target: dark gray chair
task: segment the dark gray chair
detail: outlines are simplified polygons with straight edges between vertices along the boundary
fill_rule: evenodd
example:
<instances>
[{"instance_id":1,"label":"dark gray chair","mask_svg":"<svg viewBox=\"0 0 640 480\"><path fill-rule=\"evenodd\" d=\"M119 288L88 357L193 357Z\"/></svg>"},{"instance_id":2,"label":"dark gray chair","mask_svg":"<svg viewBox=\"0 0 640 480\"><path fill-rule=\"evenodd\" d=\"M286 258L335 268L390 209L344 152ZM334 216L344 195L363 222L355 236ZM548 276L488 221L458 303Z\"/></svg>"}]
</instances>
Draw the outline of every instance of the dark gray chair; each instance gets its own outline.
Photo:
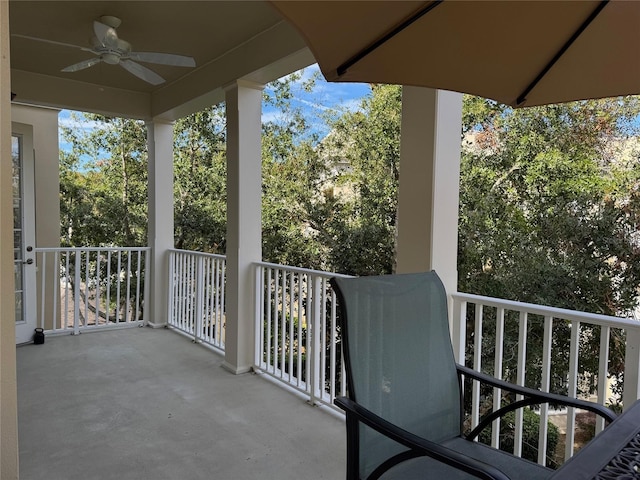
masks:
<instances>
[{"instance_id":1,"label":"dark gray chair","mask_svg":"<svg viewBox=\"0 0 640 480\"><path fill-rule=\"evenodd\" d=\"M336 399L335 403L346 412L347 442L347 480L388 478L449 480L467 478L501 479L546 479L552 474L553 470L471 440L495 418L523 406L549 402L573 406L595 412L610 421L616 416L601 405L513 385L457 364L454 359L449 332L446 295L443 285L435 272L352 278L332 278L331 283L337 295L344 356L347 374L348 396ZM505 390L522 394L525 398L484 417L477 429L463 437L463 401L461 384L463 377L470 377Z\"/></svg>"}]
</instances>

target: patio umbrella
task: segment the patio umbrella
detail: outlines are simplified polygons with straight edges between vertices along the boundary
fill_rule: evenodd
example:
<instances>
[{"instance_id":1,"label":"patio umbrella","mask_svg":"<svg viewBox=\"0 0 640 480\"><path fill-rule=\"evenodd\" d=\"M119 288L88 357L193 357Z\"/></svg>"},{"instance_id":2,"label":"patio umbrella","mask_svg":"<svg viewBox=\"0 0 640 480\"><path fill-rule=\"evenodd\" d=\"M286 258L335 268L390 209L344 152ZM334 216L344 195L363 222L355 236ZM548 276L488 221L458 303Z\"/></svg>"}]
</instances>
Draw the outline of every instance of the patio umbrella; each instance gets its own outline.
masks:
<instances>
[{"instance_id":1,"label":"patio umbrella","mask_svg":"<svg viewBox=\"0 0 640 480\"><path fill-rule=\"evenodd\" d=\"M283 1L271 2L282 15L296 26L305 39L328 81L386 83L429 87L474 94L516 107L529 106L640 93L640 0L522 1L444 0L424 2L406 1Z\"/></svg>"}]
</instances>

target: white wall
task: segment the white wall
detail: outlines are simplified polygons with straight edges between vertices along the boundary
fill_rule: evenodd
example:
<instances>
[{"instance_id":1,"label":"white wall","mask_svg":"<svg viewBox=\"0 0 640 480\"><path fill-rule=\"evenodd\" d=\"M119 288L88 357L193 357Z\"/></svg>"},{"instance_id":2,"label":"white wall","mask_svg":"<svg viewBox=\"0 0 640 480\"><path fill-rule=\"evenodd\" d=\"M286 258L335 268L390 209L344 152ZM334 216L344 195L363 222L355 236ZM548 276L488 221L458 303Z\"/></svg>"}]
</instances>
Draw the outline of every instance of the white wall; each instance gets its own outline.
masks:
<instances>
[{"instance_id":1,"label":"white wall","mask_svg":"<svg viewBox=\"0 0 640 480\"><path fill-rule=\"evenodd\" d=\"M11 108L11 121L33 126L35 158L35 199L36 221L36 246L41 247L59 247L60 236L59 167L58 116L59 110L55 109L33 107L13 104Z\"/></svg>"}]
</instances>

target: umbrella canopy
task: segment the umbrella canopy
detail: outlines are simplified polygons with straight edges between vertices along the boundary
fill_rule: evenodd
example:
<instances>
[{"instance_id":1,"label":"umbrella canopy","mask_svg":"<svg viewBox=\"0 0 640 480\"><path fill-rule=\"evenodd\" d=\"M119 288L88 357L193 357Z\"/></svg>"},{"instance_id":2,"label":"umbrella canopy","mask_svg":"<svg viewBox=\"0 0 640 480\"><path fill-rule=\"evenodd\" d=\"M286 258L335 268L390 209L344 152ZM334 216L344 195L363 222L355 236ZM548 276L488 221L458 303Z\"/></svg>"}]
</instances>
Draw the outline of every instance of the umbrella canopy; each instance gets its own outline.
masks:
<instances>
[{"instance_id":1,"label":"umbrella canopy","mask_svg":"<svg viewBox=\"0 0 640 480\"><path fill-rule=\"evenodd\" d=\"M312 51L327 81L387 83L430 87L473 94L516 107L529 106L640 93L640 0L587 1L515 1L451 0L429 1L284 1L271 2L282 15L296 26Z\"/></svg>"}]
</instances>

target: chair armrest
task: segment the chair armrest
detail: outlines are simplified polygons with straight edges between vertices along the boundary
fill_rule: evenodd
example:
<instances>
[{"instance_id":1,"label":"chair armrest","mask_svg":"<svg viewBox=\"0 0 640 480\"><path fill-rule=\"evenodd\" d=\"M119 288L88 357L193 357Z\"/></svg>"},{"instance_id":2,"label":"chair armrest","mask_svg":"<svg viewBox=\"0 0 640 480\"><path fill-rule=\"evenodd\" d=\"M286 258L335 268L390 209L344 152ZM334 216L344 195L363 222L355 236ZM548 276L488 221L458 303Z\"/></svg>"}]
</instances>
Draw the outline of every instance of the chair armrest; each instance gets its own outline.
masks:
<instances>
[{"instance_id":1,"label":"chair armrest","mask_svg":"<svg viewBox=\"0 0 640 480\"><path fill-rule=\"evenodd\" d=\"M369 410L346 397L339 397L333 402L347 413L347 435L359 434L356 432L349 432L350 418L359 421L380 433L412 450L418 456L428 456L452 467L466 472L478 478L489 480L509 480L508 476L493 466L481 462L411 433L378 416Z\"/></svg>"},{"instance_id":2,"label":"chair armrest","mask_svg":"<svg viewBox=\"0 0 640 480\"><path fill-rule=\"evenodd\" d=\"M470 439L474 438L489 424L494 420L509 412L525 406L546 403L553 403L582 409L593 412L611 422L616 418L616 414L605 406L596 403L562 395L545 392L514 384L494 377L459 364L455 364L459 375L472 378L486 384L511 392L522 395L526 398L501 408L484 417L480 423L468 434L466 438Z\"/></svg>"}]
</instances>

